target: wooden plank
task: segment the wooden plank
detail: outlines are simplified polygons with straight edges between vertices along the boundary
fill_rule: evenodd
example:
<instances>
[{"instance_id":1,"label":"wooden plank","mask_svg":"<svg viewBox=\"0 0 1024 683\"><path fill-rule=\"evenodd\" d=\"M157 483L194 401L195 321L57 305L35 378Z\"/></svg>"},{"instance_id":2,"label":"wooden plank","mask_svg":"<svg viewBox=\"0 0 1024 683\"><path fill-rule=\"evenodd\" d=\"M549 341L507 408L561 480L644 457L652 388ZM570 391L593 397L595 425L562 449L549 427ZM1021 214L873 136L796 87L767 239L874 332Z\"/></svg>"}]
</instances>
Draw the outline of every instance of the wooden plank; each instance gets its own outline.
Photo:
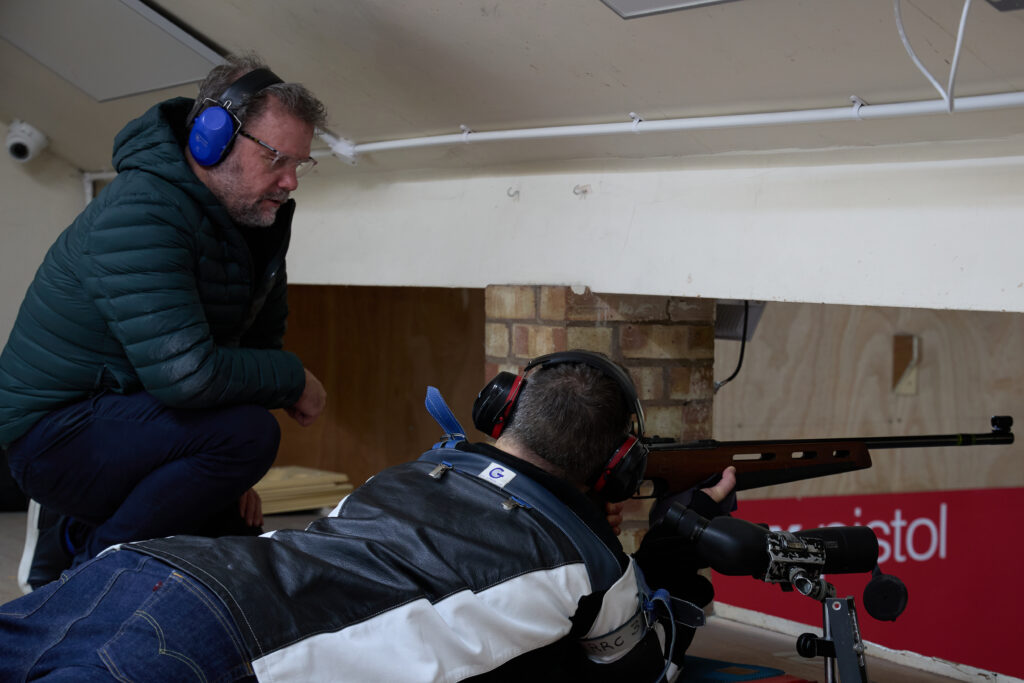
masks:
<instances>
[{"instance_id":1,"label":"wooden plank","mask_svg":"<svg viewBox=\"0 0 1024 683\"><path fill-rule=\"evenodd\" d=\"M262 500L263 513L268 514L305 510L335 505L354 488L345 474L298 466L274 466L255 487Z\"/></svg>"}]
</instances>

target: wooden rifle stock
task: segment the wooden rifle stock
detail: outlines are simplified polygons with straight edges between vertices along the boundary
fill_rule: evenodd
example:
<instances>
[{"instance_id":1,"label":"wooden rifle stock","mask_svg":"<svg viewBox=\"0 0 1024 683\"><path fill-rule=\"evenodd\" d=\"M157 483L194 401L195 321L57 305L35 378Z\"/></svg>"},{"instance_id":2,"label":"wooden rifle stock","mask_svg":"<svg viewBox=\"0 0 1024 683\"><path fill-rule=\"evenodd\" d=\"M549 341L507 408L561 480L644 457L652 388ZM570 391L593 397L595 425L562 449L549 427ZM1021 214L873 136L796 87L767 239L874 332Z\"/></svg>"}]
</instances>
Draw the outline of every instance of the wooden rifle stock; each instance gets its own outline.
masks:
<instances>
[{"instance_id":1,"label":"wooden rifle stock","mask_svg":"<svg viewBox=\"0 0 1024 683\"><path fill-rule=\"evenodd\" d=\"M712 440L666 443L653 438L647 442L650 449L645 478L654 481L655 495L661 496L704 485L730 465L736 466L737 480L736 490L744 490L869 468L872 463L869 449L883 449L1010 444L1014 442L1011 416L996 416L991 419L992 429L991 433L855 438L839 438L720 442Z\"/></svg>"}]
</instances>

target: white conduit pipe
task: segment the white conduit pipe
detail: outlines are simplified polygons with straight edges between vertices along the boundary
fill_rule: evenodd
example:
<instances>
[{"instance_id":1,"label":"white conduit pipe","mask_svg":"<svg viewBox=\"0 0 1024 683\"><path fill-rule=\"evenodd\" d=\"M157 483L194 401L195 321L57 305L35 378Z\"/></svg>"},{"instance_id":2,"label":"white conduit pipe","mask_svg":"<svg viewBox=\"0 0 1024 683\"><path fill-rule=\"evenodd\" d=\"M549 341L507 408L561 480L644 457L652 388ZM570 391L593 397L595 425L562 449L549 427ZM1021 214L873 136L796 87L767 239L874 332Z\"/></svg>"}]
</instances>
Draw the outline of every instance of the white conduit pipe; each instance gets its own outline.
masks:
<instances>
[{"instance_id":1,"label":"white conduit pipe","mask_svg":"<svg viewBox=\"0 0 1024 683\"><path fill-rule=\"evenodd\" d=\"M94 197L95 193L95 182L105 180L111 180L118 174L114 171L101 171L99 172L83 172L82 177L85 200L85 204L88 205Z\"/></svg>"},{"instance_id":2,"label":"white conduit pipe","mask_svg":"<svg viewBox=\"0 0 1024 683\"><path fill-rule=\"evenodd\" d=\"M462 133L362 143L354 143L325 134L321 136L330 146L333 153L352 163L359 154L402 149L495 141L589 136L634 133L716 129L839 121L879 119L938 114L949 114L948 104L942 100L937 100L871 105L863 103L857 97L851 97L854 106L847 107L656 120L644 120L637 117L630 122L576 125L475 132L464 129ZM956 113L1024 107L1024 92L1010 92L997 94L963 97L956 99Z\"/></svg>"},{"instance_id":3,"label":"white conduit pipe","mask_svg":"<svg viewBox=\"0 0 1024 683\"><path fill-rule=\"evenodd\" d=\"M954 107L954 100L953 95L956 75L965 32L965 27L971 4L971 0L965 0L961 15L953 59L951 65L948 85L945 89L924 65L920 60L913 49L906 34L901 14L901 8L900 0L894 0L894 14L899 35L906 51L915 65L928 79L946 102L948 112L952 112Z\"/></svg>"}]
</instances>

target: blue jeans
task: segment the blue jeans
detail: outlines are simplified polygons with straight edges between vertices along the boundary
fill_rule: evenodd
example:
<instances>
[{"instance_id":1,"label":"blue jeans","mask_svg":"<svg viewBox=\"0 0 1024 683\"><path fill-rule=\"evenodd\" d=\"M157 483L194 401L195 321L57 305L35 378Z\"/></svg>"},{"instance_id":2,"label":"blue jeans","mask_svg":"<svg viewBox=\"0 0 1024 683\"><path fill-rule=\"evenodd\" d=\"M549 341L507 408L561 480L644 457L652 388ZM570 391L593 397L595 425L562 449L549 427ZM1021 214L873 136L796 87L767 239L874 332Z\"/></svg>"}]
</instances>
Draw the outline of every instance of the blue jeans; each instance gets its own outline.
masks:
<instances>
[{"instance_id":1,"label":"blue jeans","mask_svg":"<svg viewBox=\"0 0 1024 683\"><path fill-rule=\"evenodd\" d=\"M130 550L113 551L62 575L61 579L0 607L0 681L36 681L85 683L95 681L190 681L223 682L255 679L238 631L224 605L208 589L159 560Z\"/></svg>"},{"instance_id":2,"label":"blue jeans","mask_svg":"<svg viewBox=\"0 0 1024 683\"><path fill-rule=\"evenodd\" d=\"M76 565L116 543L189 533L201 533L210 520L235 505L237 519L237 499L266 473L275 459L280 438L279 424L267 409L252 404L197 410L176 409L165 406L147 392L124 395L104 393L49 413L9 447L8 455L11 473L24 492L42 505L95 527L76 546Z\"/></svg>"}]
</instances>

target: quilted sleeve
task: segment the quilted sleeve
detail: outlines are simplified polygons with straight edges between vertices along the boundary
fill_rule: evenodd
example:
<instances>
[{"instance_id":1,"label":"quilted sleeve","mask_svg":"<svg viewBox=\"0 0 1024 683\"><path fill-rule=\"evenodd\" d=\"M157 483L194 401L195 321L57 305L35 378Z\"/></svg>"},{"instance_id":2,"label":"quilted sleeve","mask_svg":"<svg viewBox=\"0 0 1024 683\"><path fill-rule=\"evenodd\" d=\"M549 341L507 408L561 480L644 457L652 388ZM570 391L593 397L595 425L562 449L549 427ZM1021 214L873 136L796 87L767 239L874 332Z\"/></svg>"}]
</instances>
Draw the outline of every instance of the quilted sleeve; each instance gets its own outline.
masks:
<instances>
[{"instance_id":1,"label":"quilted sleeve","mask_svg":"<svg viewBox=\"0 0 1024 683\"><path fill-rule=\"evenodd\" d=\"M212 337L196 285L197 252L195 231L187 227L202 219L191 203L150 191L133 193L125 192L98 217L87 237L80 268L84 286L114 336L118 340L145 389L169 406L198 408L247 402L273 408L294 405L304 388L304 368L296 355L276 349L232 348L217 346Z\"/></svg>"}]
</instances>

